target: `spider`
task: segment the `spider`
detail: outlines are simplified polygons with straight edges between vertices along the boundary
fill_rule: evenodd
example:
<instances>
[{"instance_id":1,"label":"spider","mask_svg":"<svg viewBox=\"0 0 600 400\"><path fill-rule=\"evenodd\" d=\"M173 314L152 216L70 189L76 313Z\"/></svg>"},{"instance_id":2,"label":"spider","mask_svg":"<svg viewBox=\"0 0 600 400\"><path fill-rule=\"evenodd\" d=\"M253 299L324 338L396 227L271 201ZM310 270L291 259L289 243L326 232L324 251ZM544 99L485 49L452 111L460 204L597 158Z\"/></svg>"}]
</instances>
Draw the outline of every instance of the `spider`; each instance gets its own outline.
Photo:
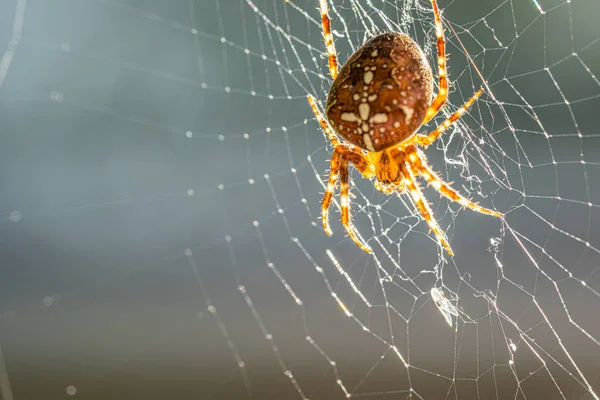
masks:
<instances>
[{"instance_id":1,"label":"spider","mask_svg":"<svg viewBox=\"0 0 600 400\"><path fill-rule=\"evenodd\" d=\"M434 14L437 40L439 89L437 95L433 99L433 75L423 51L409 36L399 32L382 33L372 38L354 53L338 72L338 63L328 13L328 0L320 0L323 34L327 50L329 70L333 82L328 95L326 107L326 118L319 109L315 97L308 95L308 100L317 120L334 147L330 163L330 175L322 203L322 221L325 232L331 236L328 218L328 211L338 178L341 182L341 221L347 233L360 248L368 252L373 250L361 240L350 220L349 163L353 164L363 177L370 180L376 178L374 185L379 190L387 194L408 190L417 208L447 252L452 256L453 252L444 233L437 223L416 179L419 175L437 190L440 194L477 212L503 218L502 214L479 206L457 192L447 183L440 179L427 163L425 155L419 147L427 148L453 123L460 118L481 94L482 90L477 91L465 104L439 126L426 135L416 133L420 127L432 119L446 102L448 91L444 35L440 14L436 0L431 0Z\"/></svg>"}]
</instances>

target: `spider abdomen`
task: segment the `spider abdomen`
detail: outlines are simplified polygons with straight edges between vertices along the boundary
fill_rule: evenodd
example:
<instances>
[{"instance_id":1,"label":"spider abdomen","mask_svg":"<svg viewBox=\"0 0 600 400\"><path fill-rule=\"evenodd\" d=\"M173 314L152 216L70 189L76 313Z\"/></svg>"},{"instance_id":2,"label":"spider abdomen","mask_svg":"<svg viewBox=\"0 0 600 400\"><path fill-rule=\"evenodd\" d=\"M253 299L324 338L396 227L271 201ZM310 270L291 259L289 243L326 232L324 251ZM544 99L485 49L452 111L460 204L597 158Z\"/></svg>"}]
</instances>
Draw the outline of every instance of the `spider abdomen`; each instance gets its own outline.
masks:
<instances>
[{"instance_id":1,"label":"spider abdomen","mask_svg":"<svg viewBox=\"0 0 600 400\"><path fill-rule=\"evenodd\" d=\"M411 137L423 123L427 110L431 103L433 87L432 72L422 51L411 38L401 33L394 32L381 34L371 39L352 55L341 69L330 90L327 102L327 116L335 131L347 141L368 151L378 152L402 142Z\"/></svg>"}]
</instances>

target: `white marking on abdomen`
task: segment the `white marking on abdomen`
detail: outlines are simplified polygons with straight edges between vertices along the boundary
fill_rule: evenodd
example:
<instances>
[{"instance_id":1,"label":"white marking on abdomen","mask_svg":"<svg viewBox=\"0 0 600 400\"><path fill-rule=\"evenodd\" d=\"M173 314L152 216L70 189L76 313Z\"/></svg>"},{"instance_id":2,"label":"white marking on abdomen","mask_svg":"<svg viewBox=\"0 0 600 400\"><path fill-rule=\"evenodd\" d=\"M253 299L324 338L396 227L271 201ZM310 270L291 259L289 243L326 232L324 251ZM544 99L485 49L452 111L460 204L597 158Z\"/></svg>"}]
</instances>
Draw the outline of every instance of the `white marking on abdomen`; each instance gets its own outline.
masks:
<instances>
[{"instance_id":1,"label":"white marking on abdomen","mask_svg":"<svg viewBox=\"0 0 600 400\"><path fill-rule=\"evenodd\" d=\"M352 113L347 113L347 112L341 114L341 118L343 121L352 122L356 122L360 121L356 114Z\"/></svg>"},{"instance_id":2,"label":"white marking on abdomen","mask_svg":"<svg viewBox=\"0 0 600 400\"><path fill-rule=\"evenodd\" d=\"M400 107L405 115L405 122L407 126L410 122L412 118L414 113L414 109L410 107L401 105Z\"/></svg>"},{"instance_id":3,"label":"white marking on abdomen","mask_svg":"<svg viewBox=\"0 0 600 400\"><path fill-rule=\"evenodd\" d=\"M363 137L363 141L367 150L374 152L375 150L372 143L371 138L369 134L364 134Z\"/></svg>"},{"instance_id":4,"label":"white marking on abdomen","mask_svg":"<svg viewBox=\"0 0 600 400\"><path fill-rule=\"evenodd\" d=\"M365 72L364 75L363 80L364 78L364 83L368 85L372 82L374 76L373 72L369 71L367 72Z\"/></svg>"},{"instance_id":5,"label":"white marking on abdomen","mask_svg":"<svg viewBox=\"0 0 600 400\"><path fill-rule=\"evenodd\" d=\"M358 107L360 116L363 121L367 121L369 117L370 112L370 108L369 104L365 103L361 103Z\"/></svg>"},{"instance_id":6,"label":"white marking on abdomen","mask_svg":"<svg viewBox=\"0 0 600 400\"><path fill-rule=\"evenodd\" d=\"M379 114L375 114L370 120L371 123L384 123L388 122L388 115L384 113L377 113Z\"/></svg>"}]
</instances>

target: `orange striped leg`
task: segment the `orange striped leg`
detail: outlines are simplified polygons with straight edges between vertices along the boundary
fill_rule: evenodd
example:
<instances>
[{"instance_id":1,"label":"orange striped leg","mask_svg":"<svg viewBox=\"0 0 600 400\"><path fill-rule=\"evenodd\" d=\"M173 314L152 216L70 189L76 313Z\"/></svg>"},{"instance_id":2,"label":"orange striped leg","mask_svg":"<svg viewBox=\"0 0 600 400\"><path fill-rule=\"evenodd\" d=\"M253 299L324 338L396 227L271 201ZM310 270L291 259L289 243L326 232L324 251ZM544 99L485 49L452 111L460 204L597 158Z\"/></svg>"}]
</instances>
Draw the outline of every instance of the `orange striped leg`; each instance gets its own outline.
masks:
<instances>
[{"instance_id":1,"label":"orange striped leg","mask_svg":"<svg viewBox=\"0 0 600 400\"><path fill-rule=\"evenodd\" d=\"M327 235L331 236L332 232L329 225L328 214L329 214L328 210L335 190L335 186L340 173L341 164L344 163L347 171L349 161L354 164L354 165L364 177L371 178L374 176L374 172L367 159L361 151L361 150L355 147L347 145L338 145L335 149L330 162L330 174L324 197L322 203L322 212L321 216L324 229Z\"/></svg>"},{"instance_id":2,"label":"orange striped leg","mask_svg":"<svg viewBox=\"0 0 600 400\"><path fill-rule=\"evenodd\" d=\"M460 204L464 207L467 207L474 211L484 214L491 215L496 217L503 218L503 214L481 207L464 197L443 181L427 166L423 160L421 160L421 166L415 171L426 180L440 193L450 199Z\"/></svg>"},{"instance_id":3,"label":"orange striped leg","mask_svg":"<svg viewBox=\"0 0 600 400\"><path fill-rule=\"evenodd\" d=\"M344 145L339 147L342 153L343 157L347 158L349 162L353 164L357 170L361 173L364 178L370 179L375 176L375 170L370 163L367 158L362 151L358 148L354 146L348 145Z\"/></svg>"},{"instance_id":4,"label":"orange striped leg","mask_svg":"<svg viewBox=\"0 0 600 400\"><path fill-rule=\"evenodd\" d=\"M350 220L350 209L349 186L348 182L349 178L348 161L346 157L342 156L340 166L341 196L341 222L351 239L363 250L369 253L372 252L371 248L362 242L359 238Z\"/></svg>"},{"instance_id":5,"label":"orange striped leg","mask_svg":"<svg viewBox=\"0 0 600 400\"><path fill-rule=\"evenodd\" d=\"M405 183L409 190L411 196L421 214L428 224L438 239L451 257L453 253L445 235L434 218L428 203L426 202L422 193L415 179L409 162L399 164L400 167L405 179Z\"/></svg>"},{"instance_id":6,"label":"orange striped leg","mask_svg":"<svg viewBox=\"0 0 600 400\"><path fill-rule=\"evenodd\" d=\"M327 0L320 0L320 8L322 23L323 34L326 46L327 53L328 57L328 62L330 74L333 79L336 79L338 72L338 62L336 54L335 46L333 38L331 31L331 21L328 15L328 5Z\"/></svg>"},{"instance_id":7,"label":"orange striped leg","mask_svg":"<svg viewBox=\"0 0 600 400\"><path fill-rule=\"evenodd\" d=\"M452 124L461 117L474 102L483 92L481 89L473 95L467 102L452 115L440 125L433 131L427 135L415 135L415 141L420 145L426 147L430 145Z\"/></svg>"},{"instance_id":8,"label":"orange striped leg","mask_svg":"<svg viewBox=\"0 0 600 400\"><path fill-rule=\"evenodd\" d=\"M423 125L433 118L446 101L448 92L448 86L446 62L445 47L445 40L443 30L443 26L439 12L438 6L436 0L431 0L435 18L435 27L437 39L438 59L439 92L427 111Z\"/></svg>"},{"instance_id":9,"label":"orange striped leg","mask_svg":"<svg viewBox=\"0 0 600 400\"><path fill-rule=\"evenodd\" d=\"M320 125L327 135L331 142L334 147L337 147L340 143L338 139L333 132L329 126L325 118L319 109L315 97L309 94L307 97L310 106L316 118Z\"/></svg>"},{"instance_id":10,"label":"orange striped leg","mask_svg":"<svg viewBox=\"0 0 600 400\"><path fill-rule=\"evenodd\" d=\"M340 162L340 153L334 150L330 163L330 173L329 178L324 197L322 201L322 209L321 216L324 230L328 236L332 236L332 232L329 225L329 221L328 217L329 213L329 208L333 194L334 194L335 188L336 183L339 176Z\"/></svg>"}]
</instances>

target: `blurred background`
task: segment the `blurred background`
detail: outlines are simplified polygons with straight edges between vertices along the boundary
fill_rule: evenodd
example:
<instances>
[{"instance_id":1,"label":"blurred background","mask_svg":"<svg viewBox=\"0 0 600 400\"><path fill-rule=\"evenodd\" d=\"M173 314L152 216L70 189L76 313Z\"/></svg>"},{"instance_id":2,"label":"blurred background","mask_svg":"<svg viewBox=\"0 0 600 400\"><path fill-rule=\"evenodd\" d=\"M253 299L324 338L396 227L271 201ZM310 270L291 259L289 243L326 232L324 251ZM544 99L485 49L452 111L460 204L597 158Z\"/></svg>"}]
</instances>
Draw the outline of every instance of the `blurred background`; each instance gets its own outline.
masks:
<instances>
[{"instance_id":1,"label":"blurred background","mask_svg":"<svg viewBox=\"0 0 600 400\"><path fill-rule=\"evenodd\" d=\"M331 150L305 100L310 92L324 104L330 84L316 0L144 0L4 0L0 10L0 399L341 399L354 396L369 399L598 399L600 392L600 136L596 117L600 102L600 4L592 0L486 1L440 0L448 43L451 92L446 108L423 130L432 129L482 86L486 92L463 119L426 152L433 167L466 196L506 214L504 221L462 210L429 189L424 190L456 254L452 259L442 251L406 195L385 196L354 172L352 207L356 228L374 249L373 256L360 251L344 232L336 205L330 211L334 236L325 236L319 216ZM329 6L340 63L376 32L403 31L419 42L433 66L436 52L431 4L424 0L332 0ZM441 291L456 310L451 328L430 296L432 287Z\"/></svg>"}]
</instances>

